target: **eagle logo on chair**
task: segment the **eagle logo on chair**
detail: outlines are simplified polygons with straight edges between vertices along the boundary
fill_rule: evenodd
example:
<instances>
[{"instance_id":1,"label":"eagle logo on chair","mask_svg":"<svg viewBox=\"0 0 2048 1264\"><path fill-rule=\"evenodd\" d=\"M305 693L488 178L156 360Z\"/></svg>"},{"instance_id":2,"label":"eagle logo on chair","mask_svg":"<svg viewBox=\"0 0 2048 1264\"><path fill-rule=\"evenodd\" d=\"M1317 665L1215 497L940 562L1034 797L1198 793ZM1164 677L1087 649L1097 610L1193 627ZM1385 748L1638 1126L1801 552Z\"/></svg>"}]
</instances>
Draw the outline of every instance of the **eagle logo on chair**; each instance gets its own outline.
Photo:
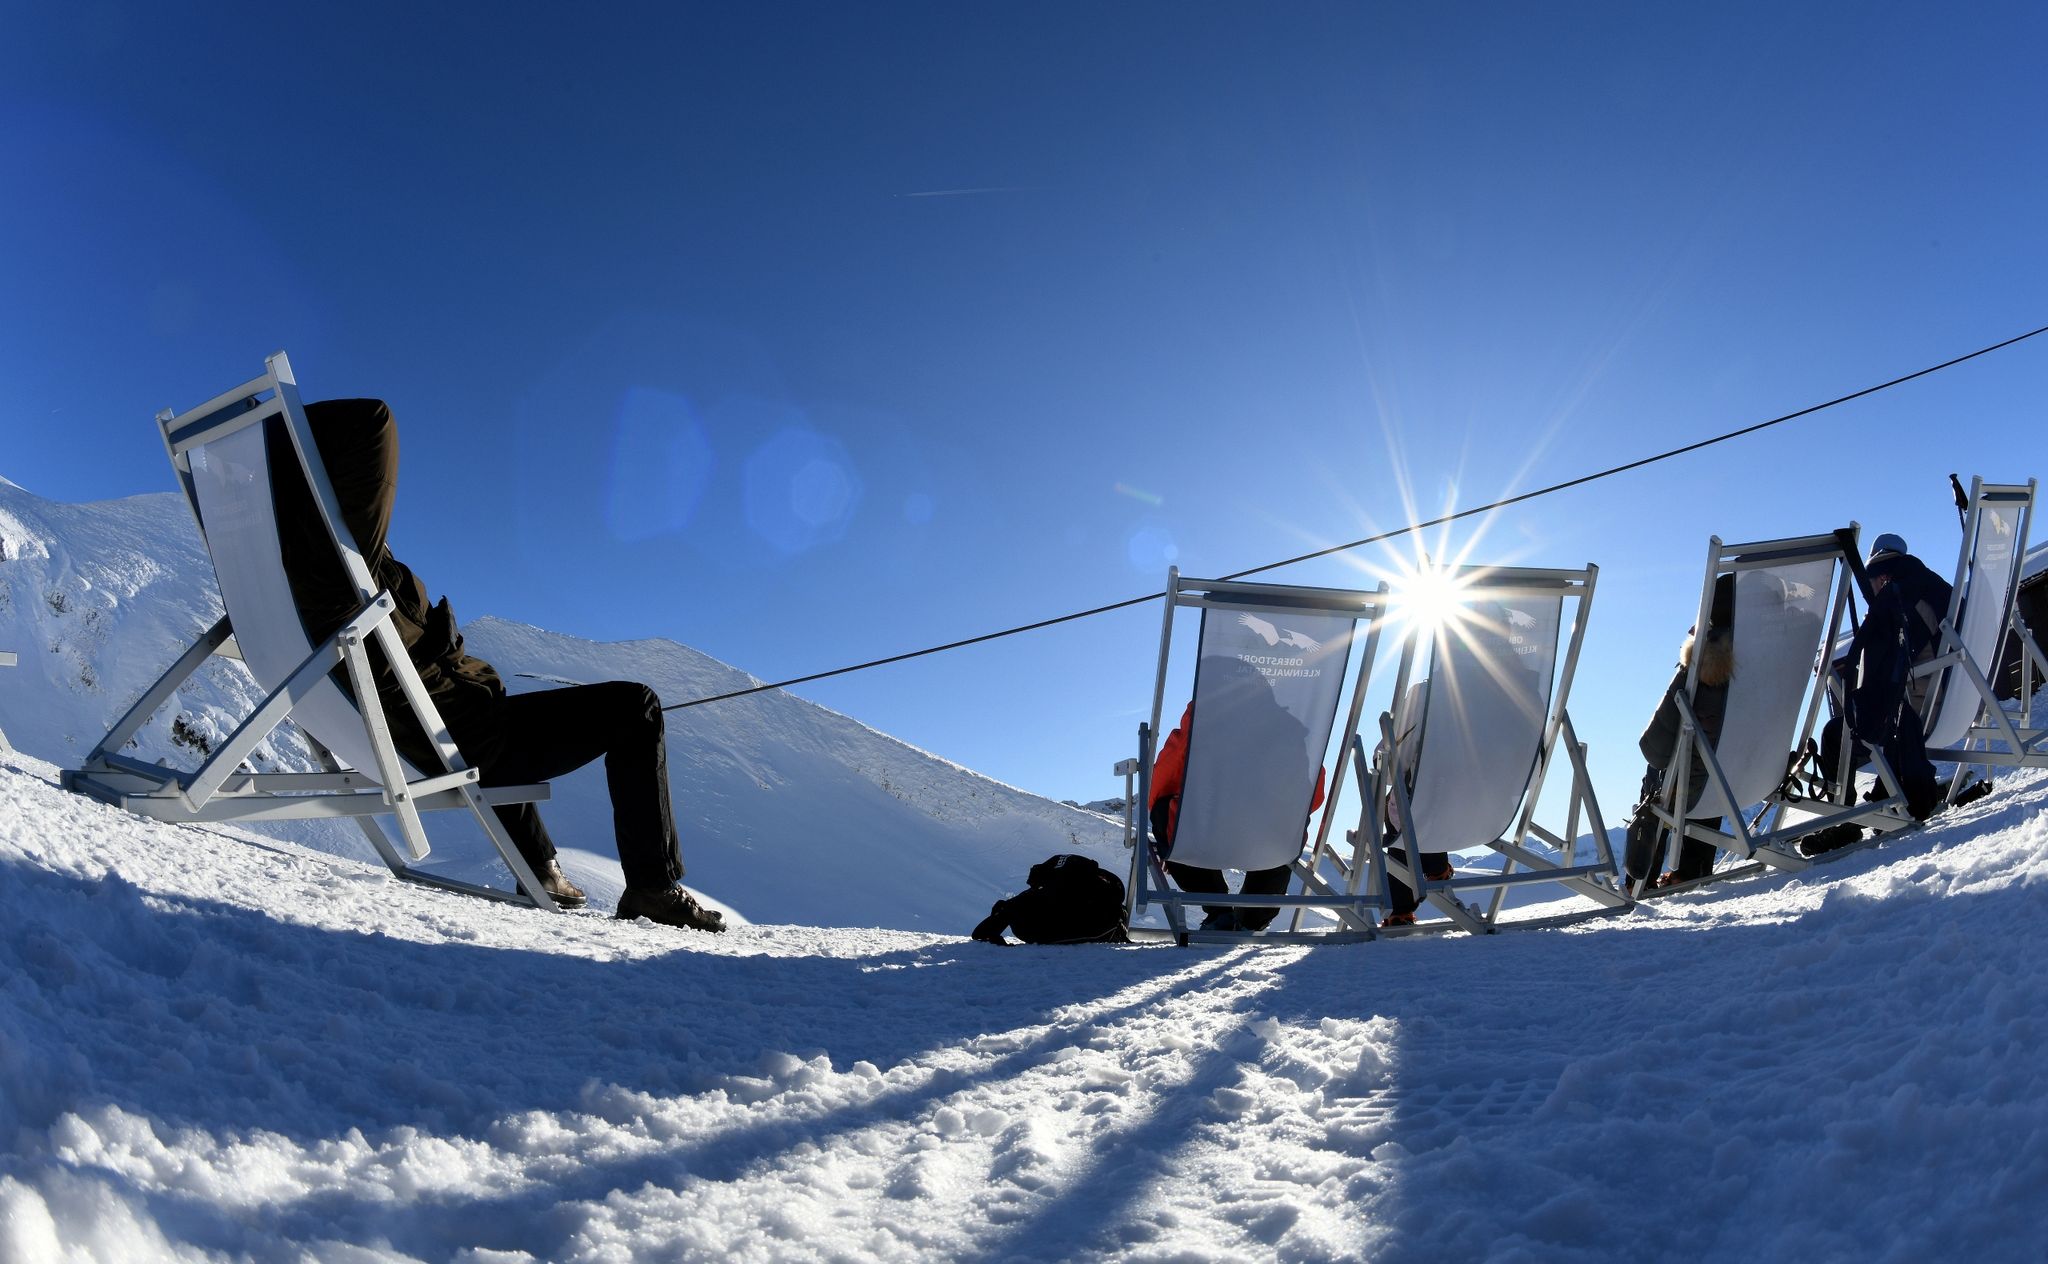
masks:
<instances>
[{"instance_id":1,"label":"eagle logo on chair","mask_svg":"<svg viewBox=\"0 0 2048 1264\"><path fill-rule=\"evenodd\" d=\"M1269 646L1285 645L1307 652L1313 652L1321 649L1321 643L1296 631L1278 628L1273 623L1246 612L1239 616L1239 624L1249 629Z\"/></svg>"}]
</instances>

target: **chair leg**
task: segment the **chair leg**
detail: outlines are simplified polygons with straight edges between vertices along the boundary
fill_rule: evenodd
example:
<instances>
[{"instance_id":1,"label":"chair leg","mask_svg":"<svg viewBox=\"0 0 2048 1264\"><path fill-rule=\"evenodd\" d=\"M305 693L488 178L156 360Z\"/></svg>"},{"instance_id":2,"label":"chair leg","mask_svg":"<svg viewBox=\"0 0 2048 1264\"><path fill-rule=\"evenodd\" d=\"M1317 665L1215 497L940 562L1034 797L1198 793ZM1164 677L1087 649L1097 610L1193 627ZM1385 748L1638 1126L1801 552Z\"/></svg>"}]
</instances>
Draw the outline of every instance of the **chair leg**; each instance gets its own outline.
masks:
<instances>
[{"instance_id":1,"label":"chair leg","mask_svg":"<svg viewBox=\"0 0 2048 1264\"><path fill-rule=\"evenodd\" d=\"M483 802L477 789L473 785L462 787L463 797L512 874L520 890L538 907L546 911L560 911L559 907L542 886L534 872L516 846L493 810Z\"/></svg>"}]
</instances>

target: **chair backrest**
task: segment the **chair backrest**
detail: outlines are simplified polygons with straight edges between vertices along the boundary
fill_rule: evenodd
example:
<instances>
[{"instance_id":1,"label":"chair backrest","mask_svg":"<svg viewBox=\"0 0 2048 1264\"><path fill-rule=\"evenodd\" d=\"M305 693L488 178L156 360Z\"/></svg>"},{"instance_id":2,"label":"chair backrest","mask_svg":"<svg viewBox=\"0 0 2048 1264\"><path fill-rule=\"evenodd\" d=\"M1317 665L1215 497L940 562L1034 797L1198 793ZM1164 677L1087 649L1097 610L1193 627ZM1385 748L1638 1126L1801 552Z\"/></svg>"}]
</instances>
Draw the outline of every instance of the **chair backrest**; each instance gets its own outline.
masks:
<instances>
[{"instance_id":1,"label":"chair backrest","mask_svg":"<svg viewBox=\"0 0 2048 1264\"><path fill-rule=\"evenodd\" d=\"M1491 597L1475 595L1437 625L1431 636L1429 676L1421 695L1420 739L1411 794L1415 832L1430 851L1455 851L1496 841L1509 832L1540 761L1547 735L1560 638L1563 597L1556 593ZM1412 717L1402 716L1401 729L1415 724Z\"/></svg>"},{"instance_id":2,"label":"chair backrest","mask_svg":"<svg viewBox=\"0 0 2048 1264\"><path fill-rule=\"evenodd\" d=\"M368 574L340 516L282 352L271 358L269 374L183 415L161 418L166 440L211 559L221 595L243 661L260 686L270 692L286 682L315 648L304 630L281 557L270 469L268 419L282 417L285 441L293 444L327 520L337 548L358 580L360 601L375 595ZM375 780L378 771L363 718L352 699L325 676L291 711L291 719L343 762Z\"/></svg>"},{"instance_id":3,"label":"chair backrest","mask_svg":"<svg viewBox=\"0 0 2048 1264\"><path fill-rule=\"evenodd\" d=\"M1286 604L1269 592L1235 598L1219 586L1204 602L1184 784L1171 859L1206 868L1268 869L1288 863L1301 851L1314 790L1331 734L1359 612Z\"/></svg>"},{"instance_id":4,"label":"chair backrest","mask_svg":"<svg viewBox=\"0 0 2048 1264\"><path fill-rule=\"evenodd\" d=\"M1735 574L1733 646L1734 668L1715 752L1734 798L1732 804L1696 755L1690 760L1694 785L1705 786L1688 815L1695 818L1730 816L1766 798L1782 784L1819 657L1829 640L1829 614L1842 561L1838 545L1830 542L1761 566L1742 566L1740 553L1709 564L1704 592L1709 595L1719 574L1732 569ZM1751 556L1775 551L1766 546L1746 546Z\"/></svg>"},{"instance_id":5,"label":"chair backrest","mask_svg":"<svg viewBox=\"0 0 2048 1264\"><path fill-rule=\"evenodd\" d=\"M2034 494L2033 486L1987 486L1974 479L1949 615L1965 653L1987 678L1991 676L2004 632L2008 626L2024 554ZM1929 747L1950 747L1962 739L1975 721L1985 700L1953 664L1942 671L1926 722Z\"/></svg>"}]
</instances>

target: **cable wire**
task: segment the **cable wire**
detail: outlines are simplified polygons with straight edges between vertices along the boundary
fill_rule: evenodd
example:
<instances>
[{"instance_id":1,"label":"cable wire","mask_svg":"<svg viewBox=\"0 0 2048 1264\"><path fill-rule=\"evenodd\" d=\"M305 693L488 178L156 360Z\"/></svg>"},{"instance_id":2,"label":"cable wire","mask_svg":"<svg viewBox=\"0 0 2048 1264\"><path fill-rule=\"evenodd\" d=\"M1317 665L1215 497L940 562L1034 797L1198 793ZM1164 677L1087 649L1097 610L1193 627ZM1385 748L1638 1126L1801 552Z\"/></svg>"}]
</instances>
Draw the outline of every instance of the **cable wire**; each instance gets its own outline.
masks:
<instances>
[{"instance_id":1,"label":"cable wire","mask_svg":"<svg viewBox=\"0 0 2048 1264\"><path fill-rule=\"evenodd\" d=\"M1721 444L1860 399L1992 353L2048 332L2047 325L1945 361L1805 408L1686 445L1550 485L1322 549L1217 577L1223 581L1236 580L1381 542L1585 485ZM664 711L680 710L827 679L1027 633L1161 600L1163 592L1152 593L950 642L825 671L665 706Z\"/></svg>"}]
</instances>

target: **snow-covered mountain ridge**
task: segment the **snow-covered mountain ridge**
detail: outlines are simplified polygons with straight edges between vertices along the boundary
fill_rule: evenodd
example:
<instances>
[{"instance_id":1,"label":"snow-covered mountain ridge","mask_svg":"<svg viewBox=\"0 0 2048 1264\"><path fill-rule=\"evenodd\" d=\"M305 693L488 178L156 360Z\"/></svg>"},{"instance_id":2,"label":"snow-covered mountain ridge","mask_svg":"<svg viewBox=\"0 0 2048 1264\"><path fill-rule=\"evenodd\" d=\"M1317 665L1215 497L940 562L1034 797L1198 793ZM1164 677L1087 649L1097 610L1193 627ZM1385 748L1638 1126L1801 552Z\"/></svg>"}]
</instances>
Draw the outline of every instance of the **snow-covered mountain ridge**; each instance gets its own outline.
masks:
<instances>
[{"instance_id":1,"label":"snow-covered mountain ridge","mask_svg":"<svg viewBox=\"0 0 2048 1264\"><path fill-rule=\"evenodd\" d=\"M1036 861L1056 851L1080 851L1121 866L1121 841L1108 821L986 778L788 693L773 693L670 713L670 770L689 883L754 920L956 931L970 927ZM59 505L0 482L0 647L20 654L21 666L0 672L0 731L27 753L74 767L119 715L221 611L209 564L181 496L170 492L86 505ZM640 679L672 701L758 684L743 672L672 641L598 643L484 617L463 627L472 650L496 664L515 690L549 687L558 680ZM190 767L252 709L261 695L238 664L216 660L155 717L131 754ZM553 802L543 810L572 875L607 903L620 887L601 766L555 781ZM503 873L479 837L436 821L436 867L503 883ZM352 827L297 822L268 831L334 853L366 860L373 855ZM312 753L287 725L257 755L260 768L310 768Z\"/></svg>"}]
</instances>

